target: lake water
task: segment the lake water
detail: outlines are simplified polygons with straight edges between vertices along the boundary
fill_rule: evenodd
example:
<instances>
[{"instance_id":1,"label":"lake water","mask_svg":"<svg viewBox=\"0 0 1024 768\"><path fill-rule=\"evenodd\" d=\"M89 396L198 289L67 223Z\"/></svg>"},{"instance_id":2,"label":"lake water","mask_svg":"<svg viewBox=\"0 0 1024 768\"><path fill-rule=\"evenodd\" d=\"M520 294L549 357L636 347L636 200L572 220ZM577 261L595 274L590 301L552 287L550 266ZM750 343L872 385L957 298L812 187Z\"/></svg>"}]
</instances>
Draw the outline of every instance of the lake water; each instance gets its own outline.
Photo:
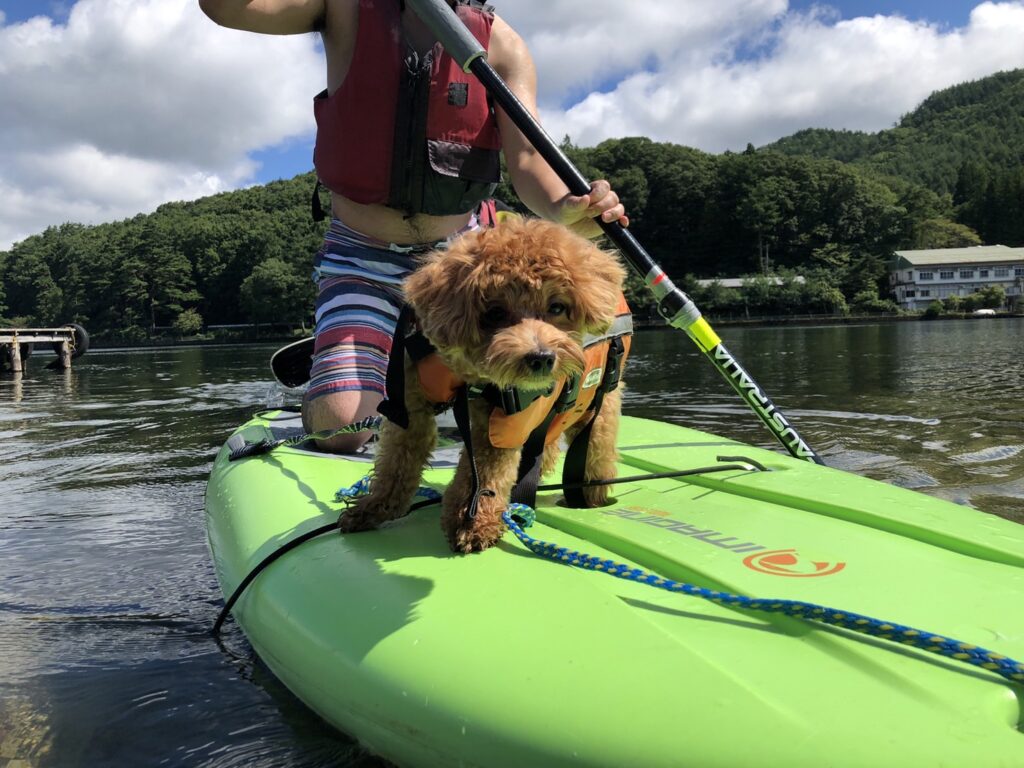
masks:
<instances>
[{"instance_id":1,"label":"lake water","mask_svg":"<svg viewBox=\"0 0 1024 768\"><path fill-rule=\"evenodd\" d=\"M304 708L251 656L241 633L230 623L224 637L235 655L222 651L208 634L222 602L204 537L203 493L213 454L234 427L260 407L295 401L270 381L268 361L272 345L91 352L66 373L43 370L47 358L33 357L26 375L0 374L0 671L0 767L53 766L373 766L378 764ZM1024 318L975 321L910 322L857 326L720 329L725 343L830 465L979 508L1024 523ZM772 448L773 439L684 335L674 330L638 333L628 371L627 413L677 422Z\"/></svg>"}]
</instances>

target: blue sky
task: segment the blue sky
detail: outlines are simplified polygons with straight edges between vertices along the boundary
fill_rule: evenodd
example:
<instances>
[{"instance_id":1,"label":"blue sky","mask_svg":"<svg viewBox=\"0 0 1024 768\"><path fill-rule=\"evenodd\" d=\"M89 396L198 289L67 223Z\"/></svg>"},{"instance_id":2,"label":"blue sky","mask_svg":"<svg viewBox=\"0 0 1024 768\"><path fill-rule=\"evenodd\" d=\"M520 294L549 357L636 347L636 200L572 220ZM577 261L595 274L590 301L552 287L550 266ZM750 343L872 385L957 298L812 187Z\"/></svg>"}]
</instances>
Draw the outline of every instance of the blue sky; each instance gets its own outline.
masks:
<instances>
[{"instance_id":1,"label":"blue sky","mask_svg":"<svg viewBox=\"0 0 1024 768\"><path fill-rule=\"evenodd\" d=\"M962 26L967 23L969 14L976 3L951 0L937 0L931 3L924 0L906 0L899 2L876 2L872 0L844 0L840 2L814 3L807 0L798 0L789 3L791 8L805 10L814 5L828 5L837 9L842 17L848 19L860 16L887 15L900 15L912 20L925 19L935 22L944 22L952 26Z\"/></svg>"},{"instance_id":2,"label":"blue sky","mask_svg":"<svg viewBox=\"0 0 1024 768\"><path fill-rule=\"evenodd\" d=\"M165 201L190 199L305 172L311 168L313 138L312 97L325 86L324 62L315 35L265 36L222 29L203 16L196 0L0 0L0 105L0 250L50 225L70 221L98 223L150 211ZM588 147L608 138L642 135L715 153L762 145L809 126L874 132L887 128L936 90L1024 65L1024 0L978 0L974 2L755 0L666 0L641 5L610 0L495 0L499 13L525 38L537 65L541 119L550 134Z\"/></svg>"},{"instance_id":3,"label":"blue sky","mask_svg":"<svg viewBox=\"0 0 1024 768\"><path fill-rule=\"evenodd\" d=\"M47 2L43 0L6 0L0 3L0 8L4 13L8 24L25 20L31 17L41 15L48 15L52 18L59 19L65 19L70 3L58 2Z\"/></svg>"}]
</instances>

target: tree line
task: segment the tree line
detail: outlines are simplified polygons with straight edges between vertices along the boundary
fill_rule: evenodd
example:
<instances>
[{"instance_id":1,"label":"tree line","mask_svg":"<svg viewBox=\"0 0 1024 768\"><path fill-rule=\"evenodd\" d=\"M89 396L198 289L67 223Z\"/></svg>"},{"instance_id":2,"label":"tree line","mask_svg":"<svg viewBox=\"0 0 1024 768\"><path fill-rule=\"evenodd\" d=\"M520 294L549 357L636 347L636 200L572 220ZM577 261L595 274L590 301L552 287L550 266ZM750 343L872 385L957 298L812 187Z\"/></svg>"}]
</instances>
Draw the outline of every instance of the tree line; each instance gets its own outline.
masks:
<instances>
[{"instance_id":1,"label":"tree line","mask_svg":"<svg viewBox=\"0 0 1024 768\"><path fill-rule=\"evenodd\" d=\"M49 325L74 321L86 326L94 336L134 344L154 336L189 335L202 326L244 323L303 323L309 319L314 293L309 277L313 255L320 244L324 227L311 221L309 205L312 173L295 178L190 202L164 204L153 213L118 222L93 226L66 224L50 228L15 245L9 252L0 253L0 315L14 325Z\"/></svg>"},{"instance_id":2,"label":"tree line","mask_svg":"<svg viewBox=\"0 0 1024 768\"><path fill-rule=\"evenodd\" d=\"M634 235L660 264L710 312L755 313L883 311L893 308L887 297L887 264L896 249L970 246L985 242L1024 246L1024 171L1020 162L1004 166L990 159L1024 151L1024 103L1015 100L1024 90L1024 79L1018 73L932 95L901 127L914 133L911 170L879 165L878 138L846 132L804 132L770 147L717 155L641 137L608 140L593 148L575 147L567 137L561 147L588 178L608 177L627 206ZM314 176L310 173L287 180L183 203L169 203L147 215L96 226L66 224L49 228L0 253L0 316L6 324L39 325L79 322L100 338L131 343L162 335L190 335L207 326L241 323L310 324L314 294L309 272L325 226L309 216ZM968 118L1005 112L1005 102L1017 109L1017 120L1001 123L1016 146L981 159L987 145L961 152L952 176L948 176L948 125L960 125L962 139L991 133L972 129ZM698 278L772 275L772 279L752 279L742 291L698 284ZM627 291L634 308L649 312L651 299L635 275ZM509 183L500 185L496 196L514 207L522 208ZM933 157L925 153L927 131L937 132ZM890 138L893 147L907 140Z\"/></svg>"}]
</instances>

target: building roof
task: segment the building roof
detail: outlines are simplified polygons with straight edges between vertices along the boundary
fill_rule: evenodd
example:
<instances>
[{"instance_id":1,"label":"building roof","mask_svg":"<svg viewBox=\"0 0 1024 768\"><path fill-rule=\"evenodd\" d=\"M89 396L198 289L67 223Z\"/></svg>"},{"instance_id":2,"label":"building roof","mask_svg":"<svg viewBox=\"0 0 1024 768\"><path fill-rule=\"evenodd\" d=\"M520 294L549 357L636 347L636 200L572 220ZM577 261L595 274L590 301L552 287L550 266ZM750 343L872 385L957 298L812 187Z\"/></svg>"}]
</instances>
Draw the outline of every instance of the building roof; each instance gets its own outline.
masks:
<instances>
[{"instance_id":1,"label":"building roof","mask_svg":"<svg viewBox=\"0 0 1024 768\"><path fill-rule=\"evenodd\" d=\"M1024 262L1024 248L1012 248L1002 245L956 248L916 250L903 250L894 252L899 265L924 266Z\"/></svg>"}]
</instances>

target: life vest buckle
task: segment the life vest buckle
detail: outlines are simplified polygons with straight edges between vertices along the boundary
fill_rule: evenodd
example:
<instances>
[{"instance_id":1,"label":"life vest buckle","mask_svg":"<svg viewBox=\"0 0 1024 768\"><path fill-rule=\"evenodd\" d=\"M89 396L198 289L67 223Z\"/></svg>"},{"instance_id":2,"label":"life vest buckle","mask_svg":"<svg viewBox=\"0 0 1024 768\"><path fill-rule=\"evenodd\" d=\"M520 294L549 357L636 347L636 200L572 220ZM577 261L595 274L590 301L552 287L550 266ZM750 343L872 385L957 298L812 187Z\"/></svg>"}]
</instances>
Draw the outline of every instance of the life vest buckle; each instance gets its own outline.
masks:
<instances>
[{"instance_id":1,"label":"life vest buckle","mask_svg":"<svg viewBox=\"0 0 1024 768\"><path fill-rule=\"evenodd\" d=\"M493 407L500 408L508 417L526 410L538 399L551 394L554 386L553 384L543 389L533 390L527 390L517 387L506 387L500 388L494 385L487 385L482 390L482 395Z\"/></svg>"},{"instance_id":2,"label":"life vest buckle","mask_svg":"<svg viewBox=\"0 0 1024 768\"><path fill-rule=\"evenodd\" d=\"M622 361L625 354L625 346L622 336L616 336L611 338L607 353L607 359L604 376L600 385L600 392L605 393L610 392L617 388L621 377Z\"/></svg>"},{"instance_id":3,"label":"life vest buckle","mask_svg":"<svg viewBox=\"0 0 1024 768\"><path fill-rule=\"evenodd\" d=\"M555 414L560 414L571 410L575 405L580 391L581 377L578 375L573 375L567 379L561 393L553 405L552 408Z\"/></svg>"}]
</instances>

